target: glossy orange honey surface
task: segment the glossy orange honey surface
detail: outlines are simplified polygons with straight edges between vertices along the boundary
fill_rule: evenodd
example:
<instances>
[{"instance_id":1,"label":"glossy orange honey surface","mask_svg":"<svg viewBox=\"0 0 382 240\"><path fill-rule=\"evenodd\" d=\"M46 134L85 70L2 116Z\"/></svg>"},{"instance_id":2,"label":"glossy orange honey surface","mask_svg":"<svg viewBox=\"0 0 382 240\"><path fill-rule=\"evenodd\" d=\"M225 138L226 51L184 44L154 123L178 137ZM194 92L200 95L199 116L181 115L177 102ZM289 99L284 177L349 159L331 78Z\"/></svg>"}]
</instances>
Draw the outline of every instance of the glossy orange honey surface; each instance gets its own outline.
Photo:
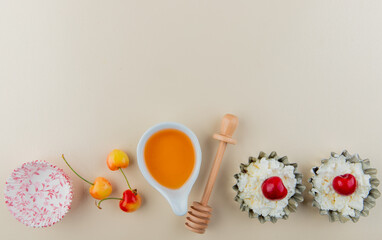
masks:
<instances>
[{"instance_id":1,"label":"glossy orange honey surface","mask_svg":"<svg viewBox=\"0 0 382 240\"><path fill-rule=\"evenodd\" d=\"M174 129L163 129L153 134L147 141L144 150L144 158L148 170L154 179L163 186L172 189L177 189L183 186L190 176L193 170L195 163L195 153L193 145L189 137L181 131Z\"/></svg>"}]
</instances>

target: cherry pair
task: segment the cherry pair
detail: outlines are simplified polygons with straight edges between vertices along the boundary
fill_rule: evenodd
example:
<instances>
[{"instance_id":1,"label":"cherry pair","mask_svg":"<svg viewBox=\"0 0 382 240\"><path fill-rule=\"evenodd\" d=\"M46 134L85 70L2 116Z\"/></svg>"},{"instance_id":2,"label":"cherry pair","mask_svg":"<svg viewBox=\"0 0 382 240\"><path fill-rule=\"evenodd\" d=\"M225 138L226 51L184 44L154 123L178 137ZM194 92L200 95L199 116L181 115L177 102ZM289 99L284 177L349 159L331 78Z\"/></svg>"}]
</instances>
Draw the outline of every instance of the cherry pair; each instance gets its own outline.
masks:
<instances>
[{"instance_id":1,"label":"cherry pair","mask_svg":"<svg viewBox=\"0 0 382 240\"><path fill-rule=\"evenodd\" d=\"M264 197L270 200L280 200L286 197L288 193L287 187L286 189L281 178L277 176L274 176L267 179L263 182L261 187ZM348 196L354 193L357 187L357 181L355 177L351 174L344 174L335 177L332 182L332 186L335 191L339 194L344 196Z\"/></svg>"}]
</instances>

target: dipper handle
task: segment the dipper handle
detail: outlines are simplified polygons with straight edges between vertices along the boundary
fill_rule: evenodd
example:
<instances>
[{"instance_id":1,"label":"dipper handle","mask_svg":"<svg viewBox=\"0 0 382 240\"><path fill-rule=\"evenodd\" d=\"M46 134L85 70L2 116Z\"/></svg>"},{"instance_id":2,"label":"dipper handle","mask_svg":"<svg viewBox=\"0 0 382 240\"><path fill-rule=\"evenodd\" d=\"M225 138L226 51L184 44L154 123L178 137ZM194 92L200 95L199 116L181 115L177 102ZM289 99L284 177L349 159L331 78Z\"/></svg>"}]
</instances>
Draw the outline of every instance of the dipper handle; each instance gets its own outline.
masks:
<instances>
[{"instance_id":1,"label":"dipper handle","mask_svg":"<svg viewBox=\"0 0 382 240\"><path fill-rule=\"evenodd\" d=\"M187 229L196 233L203 234L208 226L212 210L212 208L207 205L209 199L216 179L217 175L227 144L228 143L234 144L237 142L231 138L237 126L238 122L238 118L231 114L226 114L223 118L221 124L220 130L220 134L214 134L214 138L220 141L219 147L207 182L201 202L195 202L191 205L187 214L186 219L185 225Z\"/></svg>"},{"instance_id":2,"label":"dipper handle","mask_svg":"<svg viewBox=\"0 0 382 240\"><path fill-rule=\"evenodd\" d=\"M203 206L207 206L208 201L210 197L220 166L228 142L229 143L234 144L237 142L231 138L233 134L236 129L238 122L238 118L234 115L230 114L226 114L223 118L221 122L220 130L220 134L214 134L214 138L220 141L219 147L216 154L212 169L211 169L209 177L204 192L201 203Z\"/></svg>"},{"instance_id":3,"label":"dipper handle","mask_svg":"<svg viewBox=\"0 0 382 240\"><path fill-rule=\"evenodd\" d=\"M236 129L238 122L238 118L234 115L230 114L226 114L223 118L221 123L220 132L221 135L224 135L228 137L232 137L233 134Z\"/></svg>"}]
</instances>

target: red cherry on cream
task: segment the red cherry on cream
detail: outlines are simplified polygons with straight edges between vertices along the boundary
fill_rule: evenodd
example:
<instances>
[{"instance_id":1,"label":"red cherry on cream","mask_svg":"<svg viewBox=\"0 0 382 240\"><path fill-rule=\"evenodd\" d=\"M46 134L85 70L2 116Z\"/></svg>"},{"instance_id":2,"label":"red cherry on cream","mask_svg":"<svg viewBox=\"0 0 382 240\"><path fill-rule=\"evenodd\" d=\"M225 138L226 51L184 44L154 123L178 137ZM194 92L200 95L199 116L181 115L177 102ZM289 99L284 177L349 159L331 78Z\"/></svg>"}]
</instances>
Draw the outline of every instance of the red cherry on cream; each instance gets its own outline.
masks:
<instances>
[{"instance_id":1,"label":"red cherry on cream","mask_svg":"<svg viewBox=\"0 0 382 240\"><path fill-rule=\"evenodd\" d=\"M337 193L341 195L348 196L354 193L356 189L357 185L357 182L355 177L351 174L343 174L345 175L336 176L333 180L332 184L334 189Z\"/></svg>"},{"instance_id":2,"label":"red cherry on cream","mask_svg":"<svg viewBox=\"0 0 382 240\"><path fill-rule=\"evenodd\" d=\"M267 199L272 200L280 200L284 198L285 198L288 193L288 191L284 185L280 177L274 176L265 180L262 185L262 190L263 194Z\"/></svg>"}]
</instances>

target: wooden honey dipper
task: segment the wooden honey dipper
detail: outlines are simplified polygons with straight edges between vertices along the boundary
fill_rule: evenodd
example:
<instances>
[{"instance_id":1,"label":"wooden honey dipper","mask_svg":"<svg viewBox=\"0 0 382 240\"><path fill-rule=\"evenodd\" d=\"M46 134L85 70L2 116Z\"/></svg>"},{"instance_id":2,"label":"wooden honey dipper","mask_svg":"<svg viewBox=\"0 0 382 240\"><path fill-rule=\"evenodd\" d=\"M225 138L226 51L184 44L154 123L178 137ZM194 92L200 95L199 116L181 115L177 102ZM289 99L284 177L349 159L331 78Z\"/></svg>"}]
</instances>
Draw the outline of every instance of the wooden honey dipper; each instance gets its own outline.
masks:
<instances>
[{"instance_id":1,"label":"wooden honey dipper","mask_svg":"<svg viewBox=\"0 0 382 240\"><path fill-rule=\"evenodd\" d=\"M205 232L209 222L212 210L212 208L207 205L215 182L222 159L227 145L227 143L236 144L236 140L231 138L237 126L238 122L238 118L231 114L226 114L223 118L221 124L220 130L220 134L214 134L212 138L219 140L220 142L210 174L202 198L201 202L194 201L188 212L186 216L186 220L185 224L186 228L193 232L201 234Z\"/></svg>"}]
</instances>

